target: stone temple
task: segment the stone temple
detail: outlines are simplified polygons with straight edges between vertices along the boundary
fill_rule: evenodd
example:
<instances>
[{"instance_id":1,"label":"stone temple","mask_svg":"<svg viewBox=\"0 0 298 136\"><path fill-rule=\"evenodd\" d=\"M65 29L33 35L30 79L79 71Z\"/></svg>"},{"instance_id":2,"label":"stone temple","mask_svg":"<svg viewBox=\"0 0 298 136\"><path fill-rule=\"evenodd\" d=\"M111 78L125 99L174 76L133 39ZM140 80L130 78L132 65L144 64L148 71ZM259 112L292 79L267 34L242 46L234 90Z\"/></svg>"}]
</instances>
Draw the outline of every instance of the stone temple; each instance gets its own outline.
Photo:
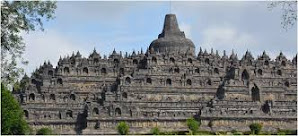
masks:
<instances>
[{"instance_id":1,"label":"stone temple","mask_svg":"<svg viewBox=\"0 0 298 136\"><path fill-rule=\"evenodd\" d=\"M21 81L26 83L20 93L15 94L25 112L25 117L34 130L44 127L49 127L59 134L117 134L116 125L121 121L126 121L130 127L130 134L150 133L151 128L157 126L163 131L187 131L186 119L193 117L202 121L200 129L211 131L229 131L233 130L248 131L251 123L257 122L263 124L264 130L273 131L280 129L297 129L297 55L290 61L281 52L274 61L264 52L255 59L248 50L240 60L234 52L229 56L224 52L222 56L212 50L209 52L201 50L195 55L195 46L191 40L186 38L184 33L179 29L175 14L168 14L165 18L164 27L157 39L153 41L145 52L141 51L123 55L114 51L107 57L103 57L94 50L87 59L78 52L69 57L60 58L58 64L55 69L49 61L33 72L31 77L25 76Z\"/></svg>"}]
</instances>

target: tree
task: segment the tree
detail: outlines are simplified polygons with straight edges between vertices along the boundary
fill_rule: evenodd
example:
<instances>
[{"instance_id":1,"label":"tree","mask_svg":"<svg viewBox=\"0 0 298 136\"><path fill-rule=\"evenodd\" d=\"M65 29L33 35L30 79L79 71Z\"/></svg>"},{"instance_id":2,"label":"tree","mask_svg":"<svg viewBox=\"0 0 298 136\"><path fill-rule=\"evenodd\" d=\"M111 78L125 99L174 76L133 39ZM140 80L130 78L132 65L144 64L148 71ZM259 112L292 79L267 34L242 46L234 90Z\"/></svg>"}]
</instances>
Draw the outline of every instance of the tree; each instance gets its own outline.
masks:
<instances>
[{"instance_id":1,"label":"tree","mask_svg":"<svg viewBox=\"0 0 298 136\"><path fill-rule=\"evenodd\" d=\"M297 20L297 1L274 1L276 2L271 2L268 6L268 8L272 10L273 8L280 7L282 10L282 20L281 24L283 27L283 28L287 30L288 29L292 27L296 24Z\"/></svg>"},{"instance_id":2,"label":"tree","mask_svg":"<svg viewBox=\"0 0 298 136\"><path fill-rule=\"evenodd\" d=\"M196 121L194 118L190 118L186 120L186 123L189 129L191 134L193 134L197 133L199 126L200 126L200 122Z\"/></svg>"},{"instance_id":3,"label":"tree","mask_svg":"<svg viewBox=\"0 0 298 136\"><path fill-rule=\"evenodd\" d=\"M49 128L42 128L38 130L36 134L37 135L52 135L53 133L51 129Z\"/></svg>"},{"instance_id":4,"label":"tree","mask_svg":"<svg viewBox=\"0 0 298 136\"><path fill-rule=\"evenodd\" d=\"M30 131L30 129L24 118L24 114L23 111L16 100L14 98L12 95L2 83L1 86L1 94L2 98L1 107L1 134L6 135L13 135L28 134Z\"/></svg>"},{"instance_id":5,"label":"tree","mask_svg":"<svg viewBox=\"0 0 298 136\"><path fill-rule=\"evenodd\" d=\"M160 133L160 131L158 127L155 127L151 129L151 133L154 135L159 135Z\"/></svg>"},{"instance_id":6,"label":"tree","mask_svg":"<svg viewBox=\"0 0 298 136\"><path fill-rule=\"evenodd\" d=\"M260 134L261 131L263 126L261 125L263 124L256 123L252 123L249 127L251 130L251 134Z\"/></svg>"},{"instance_id":7,"label":"tree","mask_svg":"<svg viewBox=\"0 0 298 136\"><path fill-rule=\"evenodd\" d=\"M38 28L43 31L43 22L54 18L53 14L56 7L56 2L52 1L1 1L1 79L2 83L12 83L23 73L23 69L17 66L18 63L27 64L28 62L23 59L22 55L25 49L25 44L21 35L21 32L25 32L29 33L30 31L34 31Z\"/></svg>"},{"instance_id":8,"label":"tree","mask_svg":"<svg viewBox=\"0 0 298 136\"><path fill-rule=\"evenodd\" d=\"M19 89L21 90L18 90L23 92L24 90L25 88L26 90L26 86L29 84L29 80L30 80L28 76L27 75L26 73L21 80L20 83L20 88Z\"/></svg>"},{"instance_id":9,"label":"tree","mask_svg":"<svg viewBox=\"0 0 298 136\"><path fill-rule=\"evenodd\" d=\"M122 135L127 135L129 131L129 127L126 122L122 121L123 122L120 122L117 126L118 133Z\"/></svg>"},{"instance_id":10,"label":"tree","mask_svg":"<svg viewBox=\"0 0 298 136\"><path fill-rule=\"evenodd\" d=\"M14 83L12 92L13 94L20 93L21 88L20 87L20 82L18 80Z\"/></svg>"}]
</instances>

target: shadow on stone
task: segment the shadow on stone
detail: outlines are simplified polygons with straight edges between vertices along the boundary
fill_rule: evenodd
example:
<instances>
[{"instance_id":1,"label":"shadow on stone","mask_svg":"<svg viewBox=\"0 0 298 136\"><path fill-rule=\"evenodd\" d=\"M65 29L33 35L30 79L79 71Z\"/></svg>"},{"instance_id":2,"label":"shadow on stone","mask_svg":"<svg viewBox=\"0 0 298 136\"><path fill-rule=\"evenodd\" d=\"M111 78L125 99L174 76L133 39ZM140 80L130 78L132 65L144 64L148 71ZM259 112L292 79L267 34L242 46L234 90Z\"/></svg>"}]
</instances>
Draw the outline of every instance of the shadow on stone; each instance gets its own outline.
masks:
<instances>
[{"instance_id":1,"label":"shadow on stone","mask_svg":"<svg viewBox=\"0 0 298 136\"><path fill-rule=\"evenodd\" d=\"M84 107L84 109L83 113L78 113L78 116L77 116L75 128L76 134L82 134L82 130L86 128L87 126L88 109L87 105Z\"/></svg>"},{"instance_id":2,"label":"shadow on stone","mask_svg":"<svg viewBox=\"0 0 298 136\"><path fill-rule=\"evenodd\" d=\"M222 84L221 84L217 90L216 95L219 100L220 100L224 99L225 95L225 91L223 87L224 87L224 83Z\"/></svg>"}]
</instances>

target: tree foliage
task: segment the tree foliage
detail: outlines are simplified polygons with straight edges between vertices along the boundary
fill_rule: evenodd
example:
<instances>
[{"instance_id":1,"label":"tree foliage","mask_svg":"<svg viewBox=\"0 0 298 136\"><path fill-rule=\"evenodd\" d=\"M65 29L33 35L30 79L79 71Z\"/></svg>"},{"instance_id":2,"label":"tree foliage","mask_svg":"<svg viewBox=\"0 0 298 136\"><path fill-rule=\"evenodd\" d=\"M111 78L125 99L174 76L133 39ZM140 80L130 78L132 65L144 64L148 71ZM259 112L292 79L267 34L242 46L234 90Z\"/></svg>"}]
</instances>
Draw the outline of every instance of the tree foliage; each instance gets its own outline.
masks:
<instances>
[{"instance_id":1,"label":"tree foliage","mask_svg":"<svg viewBox=\"0 0 298 136\"><path fill-rule=\"evenodd\" d=\"M14 82L13 89L12 93L14 94L18 94L24 92L25 89L27 84L29 84L29 78L26 73L24 76L20 81L19 83L18 79L15 83Z\"/></svg>"},{"instance_id":2,"label":"tree foliage","mask_svg":"<svg viewBox=\"0 0 298 136\"><path fill-rule=\"evenodd\" d=\"M13 135L28 134L30 131L29 127L25 120L23 115L24 115L23 111L16 100L3 84L1 84L1 94L2 98L1 107L1 134L8 135Z\"/></svg>"},{"instance_id":3,"label":"tree foliage","mask_svg":"<svg viewBox=\"0 0 298 136\"><path fill-rule=\"evenodd\" d=\"M122 121L123 122L120 122L117 126L118 133L122 135L127 135L129 131L129 127L126 122Z\"/></svg>"},{"instance_id":4,"label":"tree foliage","mask_svg":"<svg viewBox=\"0 0 298 136\"><path fill-rule=\"evenodd\" d=\"M19 93L21 89L20 87L20 83L21 82L17 81L13 84L13 88L12 93L14 94Z\"/></svg>"},{"instance_id":5,"label":"tree foliage","mask_svg":"<svg viewBox=\"0 0 298 136\"><path fill-rule=\"evenodd\" d=\"M287 30L288 29L292 27L296 24L297 20L297 1L273 1L275 2L271 2L268 6L269 9L277 8L277 7L281 8L282 12L282 19L281 24L283 28Z\"/></svg>"},{"instance_id":6,"label":"tree foliage","mask_svg":"<svg viewBox=\"0 0 298 136\"><path fill-rule=\"evenodd\" d=\"M198 131L200 124L201 123L197 121L193 118L190 118L186 120L186 123L189 129L191 134L196 134L197 130Z\"/></svg>"},{"instance_id":7,"label":"tree foliage","mask_svg":"<svg viewBox=\"0 0 298 136\"><path fill-rule=\"evenodd\" d=\"M151 133L154 135L159 135L160 133L160 131L158 127L154 127L151 129Z\"/></svg>"},{"instance_id":8,"label":"tree foliage","mask_svg":"<svg viewBox=\"0 0 298 136\"><path fill-rule=\"evenodd\" d=\"M36 134L37 135L52 135L53 133L53 131L49 128L42 128L38 130Z\"/></svg>"},{"instance_id":9,"label":"tree foliage","mask_svg":"<svg viewBox=\"0 0 298 136\"><path fill-rule=\"evenodd\" d=\"M256 123L252 123L249 127L251 131L251 134L260 134L261 131L263 126L261 125L263 124Z\"/></svg>"},{"instance_id":10,"label":"tree foliage","mask_svg":"<svg viewBox=\"0 0 298 136\"><path fill-rule=\"evenodd\" d=\"M293 130L281 129L278 128L277 135L297 135L297 130Z\"/></svg>"},{"instance_id":11,"label":"tree foliage","mask_svg":"<svg viewBox=\"0 0 298 136\"><path fill-rule=\"evenodd\" d=\"M54 18L54 11L56 8L56 2L52 1L1 1L1 77L1 81L5 83L9 83L14 82L16 78L17 78L23 73L23 69L17 66L19 62L25 64L29 63L23 59L22 55L25 49L25 44L21 35L22 32L26 32L35 31L37 27L43 30L43 22Z\"/></svg>"}]
</instances>

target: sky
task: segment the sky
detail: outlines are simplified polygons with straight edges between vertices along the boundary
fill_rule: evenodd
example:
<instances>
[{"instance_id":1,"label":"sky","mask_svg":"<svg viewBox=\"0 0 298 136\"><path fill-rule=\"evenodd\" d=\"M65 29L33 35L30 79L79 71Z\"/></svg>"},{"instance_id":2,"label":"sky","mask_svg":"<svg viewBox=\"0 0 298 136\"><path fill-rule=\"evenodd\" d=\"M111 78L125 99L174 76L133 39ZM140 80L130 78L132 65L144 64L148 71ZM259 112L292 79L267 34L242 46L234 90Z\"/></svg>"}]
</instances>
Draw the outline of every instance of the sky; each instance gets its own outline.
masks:
<instances>
[{"instance_id":1,"label":"sky","mask_svg":"<svg viewBox=\"0 0 298 136\"><path fill-rule=\"evenodd\" d=\"M195 45L197 54L200 47L204 50L210 52L211 48L219 51L221 56L226 49L227 54L231 54L233 49L240 59L248 49L254 55L254 59L261 55L264 50L274 60L281 50L289 60L297 53L297 24L287 30L283 29L281 24L282 18L282 11L279 7L271 9L267 8L270 2L260 2L256 1L250 2L242 2L238 1L226 2L222 1L214 2L195 1L189 2L184 2L172 1L171 3L166 1L140 2L125 2L91 1L87 2L79 1L58 1L55 13L55 19L44 23L45 31L36 31L22 34L26 44L26 50L23 57L30 62L24 67L25 71L29 75L45 61L49 61L56 66L60 56L64 57L80 51L84 57L88 57L94 48L103 56L111 54L113 50L131 53L134 50L139 52L142 48L144 52L152 41L158 37L162 30L165 15L171 13L176 14L180 30L185 32L187 38L191 39Z\"/></svg>"}]
</instances>

